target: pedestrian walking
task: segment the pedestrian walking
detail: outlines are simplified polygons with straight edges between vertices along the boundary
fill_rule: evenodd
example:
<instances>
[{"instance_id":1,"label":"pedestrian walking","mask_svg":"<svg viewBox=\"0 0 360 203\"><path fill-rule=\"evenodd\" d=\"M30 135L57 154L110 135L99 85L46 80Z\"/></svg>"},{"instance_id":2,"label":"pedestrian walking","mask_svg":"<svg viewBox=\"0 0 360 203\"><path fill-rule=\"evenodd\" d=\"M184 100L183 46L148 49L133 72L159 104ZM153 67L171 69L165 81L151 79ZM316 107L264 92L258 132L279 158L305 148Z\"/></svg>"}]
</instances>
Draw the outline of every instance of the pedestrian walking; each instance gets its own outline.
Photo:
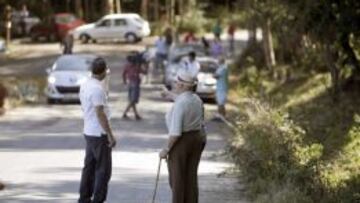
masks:
<instances>
[{"instance_id":1,"label":"pedestrian walking","mask_svg":"<svg viewBox=\"0 0 360 203\"><path fill-rule=\"evenodd\" d=\"M193 87L196 83L191 73L185 70L180 70L177 76L175 91L177 94L174 104L170 111L166 115L166 126L167 124L169 138L166 147L162 149L159 155L162 159L167 158L168 162L169 178L170 185L172 192L172 203L198 203L198 168L202 152L206 144L206 140L202 133L203 119L203 104L200 98L192 91Z\"/></svg>"},{"instance_id":2,"label":"pedestrian walking","mask_svg":"<svg viewBox=\"0 0 360 203\"><path fill-rule=\"evenodd\" d=\"M140 94L141 74L147 74L147 70L144 70L138 58L139 56L135 54L127 56L127 63L123 72L123 83L128 86L128 97L129 103L125 110L123 114L123 119L128 119L127 113L132 108L135 115L135 119L137 120L141 120L142 118L139 114L137 110L136 106L139 101Z\"/></svg>"},{"instance_id":3,"label":"pedestrian walking","mask_svg":"<svg viewBox=\"0 0 360 203\"><path fill-rule=\"evenodd\" d=\"M228 86L228 67L226 63L224 58L221 58L219 61L219 65L217 69L214 77L217 79L216 88L216 99L218 107L218 112L220 115L220 116L224 117L226 116L226 112L225 105L227 100Z\"/></svg>"},{"instance_id":4,"label":"pedestrian walking","mask_svg":"<svg viewBox=\"0 0 360 203\"><path fill-rule=\"evenodd\" d=\"M212 33L213 31L214 37L214 38L219 40L221 39L221 35L223 30L222 29L220 20L218 20L213 28Z\"/></svg>"},{"instance_id":5,"label":"pedestrian walking","mask_svg":"<svg viewBox=\"0 0 360 203\"><path fill-rule=\"evenodd\" d=\"M207 40L205 36L204 36L201 38L201 42L205 50L206 55L209 55L210 47L209 41Z\"/></svg>"},{"instance_id":6,"label":"pedestrian walking","mask_svg":"<svg viewBox=\"0 0 360 203\"><path fill-rule=\"evenodd\" d=\"M217 59L223 56L224 52L224 47L223 49L222 43L219 38L218 40L217 37L211 44L211 53L212 57L217 58Z\"/></svg>"},{"instance_id":7,"label":"pedestrian walking","mask_svg":"<svg viewBox=\"0 0 360 203\"><path fill-rule=\"evenodd\" d=\"M1 82L0 85L0 116L4 114L5 114L5 100L8 95L7 89L5 87Z\"/></svg>"},{"instance_id":8,"label":"pedestrian walking","mask_svg":"<svg viewBox=\"0 0 360 203\"><path fill-rule=\"evenodd\" d=\"M72 54L73 47L74 43L74 38L72 33L67 33L64 38L63 38L61 42L61 46L63 49L63 54Z\"/></svg>"},{"instance_id":9,"label":"pedestrian walking","mask_svg":"<svg viewBox=\"0 0 360 203\"><path fill-rule=\"evenodd\" d=\"M169 49L170 47L167 42L166 38L163 36L162 36L158 38L155 43L156 50L155 59L155 64L156 70L162 72L160 73L164 73L165 72L164 67L164 61L167 60L168 54Z\"/></svg>"},{"instance_id":10,"label":"pedestrian walking","mask_svg":"<svg viewBox=\"0 0 360 203\"><path fill-rule=\"evenodd\" d=\"M25 37L27 33L26 24L26 19L29 15L29 12L25 3L24 5L23 3L22 8L20 12L20 20L21 36L24 37Z\"/></svg>"},{"instance_id":11,"label":"pedestrian walking","mask_svg":"<svg viewBox=\"0 0 360 203\"><path fill-rule=\"evenodd\" d=\"M80 196L78 202L81 203L101 203L105 202L107 196L108 184L110 180L112 168L112 148L117 144L110 125L110 113L106 93L102 86L101 81L107 76L107 69L105 60L101 58L98 58L93 61L91 70L93 76L80 86L80 96L81 106L84 116L84 129L83 131L86 142L86 150L80 185Z\"/></svg>"},{"instance_id":12,"label":"pedestrian walking","mask_svg":"<svg viewBox=\"0 0 360 203\"><path fill-rule=\"evenodd\" d=\"M234 23L231 23L230 26L229 26L227 31L229 44L229 51L230 55L233 55L235 50L235 35L234 37L236 29L236 28Z\"/></svg>"}]
</instances>

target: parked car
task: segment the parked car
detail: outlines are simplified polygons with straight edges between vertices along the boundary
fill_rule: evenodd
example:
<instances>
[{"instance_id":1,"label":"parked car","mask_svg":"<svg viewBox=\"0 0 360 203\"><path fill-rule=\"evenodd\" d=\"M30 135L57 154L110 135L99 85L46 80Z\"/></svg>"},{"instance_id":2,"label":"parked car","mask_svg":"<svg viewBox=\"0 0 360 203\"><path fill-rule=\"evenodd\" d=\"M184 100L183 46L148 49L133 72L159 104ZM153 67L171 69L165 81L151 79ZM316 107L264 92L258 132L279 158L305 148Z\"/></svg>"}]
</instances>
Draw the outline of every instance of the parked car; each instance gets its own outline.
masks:
<instances>
[{"instance_id":1,"label":"parked car","mask_svg":"<svg viewBox=\"0 0 360 203\"><path fill-rule=\"evenodd\" d=\"M30 35L33 41L37 41L41 38L45 38L49 41L62 40L70 30L72 30L84 24L83 20L76 17L72 14L70 13L61 13L50 16L43 21L33 26L30 31Z\"/></svg>"},{"instance_id":2,"label":"parked car","mask_svg":"<svg viewBox=\"0 0 360 203\"><path fill-rule=\"evenodd\" d=\"M169 89L171 89L173 83L177 73L177 70L182 66L182 62L189 52L195 52L197 56L197 58L201 57L206 56L205 51L205 50L202 45L196 44L178 44L178 45L171 47L167 60L164 63L165 69L164 82L165 86Z\"/></svg>"},{"instance_id":3,"label":"parked car","mask_svg":"<svg viewBox=\"0 0 360 203\"><path fill-rule=\"evenodd\" d=\"M169 61L167 62L165 74L165 85L168 89L172 89L172 87L176 78L177 73L181 68L185 68L184 61L188 60L187 54L191 51L196 51L197 55L197 60L200 64L200 69L199 73L197 77L198 81L196 92L201 98L206 99L215 99L216 87L216 80L214 77L214 75L218 66L217 60L213 58L207 56L203 53L201 48L196 45L189 45L193 48L187 46L179 48L174 48L175 54L170 52Z\"/></svg>"},{"instance_id":4,"label":"parked car","mask_svg":"<svg viewBox=\"0 0 360 203\"><path fill-rule=\"evenodd\" d=\"M21 24L22 19L21 12L19 11L13 11L12 14L12 35L15 36L19 36L23 34L27 34L26 35L30 33L32 27L37 24L40 23L40 18L39 18L35 16L30 13L29 16L25 17L24 20L25 29L25 33L22 33L22 29Z\"/></svg>"},{"instance_id":5,"label":"parked car","mask_svg":"<svg viewBox=\"0 0 360 203\"><path fill-rule=\"evenodd\" d=\"M84 25L79 27L75 29L73 33L75 39L79 39L84 43L88 43L89 41L106 40L125 40L128 42L133 43L143 40L141 39L150 35L150 27L148 22L143 19L137 14L130 13L128 14L110 14L105 16L96 22Z\"/></svg>"},{"instance_id":6,"label":"parked car","mask_svg":"<svg viewBox=\"0 0 360 203\"><path fill-rule=\"evenodd\" d=\"M60 102L65 101L79 101L79 95L80 85L86 81L91 76L91 72L90 68L93 61L97 56L90 54L79 54L75 55L64 55L59 57L55 62L51 68L47 69L48 75L48 79L46 91L47 99L48 103L51 104ZM110 76L108 71L108 74L102 82L105 89L108 93L109 81Z\"/></svg>"}]
</instances>

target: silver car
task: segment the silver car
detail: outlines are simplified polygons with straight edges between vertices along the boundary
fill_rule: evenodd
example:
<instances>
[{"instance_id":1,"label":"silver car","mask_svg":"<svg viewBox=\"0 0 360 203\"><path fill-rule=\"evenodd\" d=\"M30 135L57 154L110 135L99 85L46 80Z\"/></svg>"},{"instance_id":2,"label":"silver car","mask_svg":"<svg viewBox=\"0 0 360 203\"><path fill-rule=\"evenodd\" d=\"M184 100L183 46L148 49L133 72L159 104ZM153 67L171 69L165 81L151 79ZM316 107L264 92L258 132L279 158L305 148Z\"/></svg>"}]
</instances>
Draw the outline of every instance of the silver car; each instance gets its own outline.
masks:
<instances>
[{"instance_id":1,"label":"silver car","mask_svg":"<svg viewBox=\"0 0 360 203\"><path fill-rule=\"evenodd\" d=\"M198 81L198 86L197 84L196 92L201 98L206 99L215 99L216 85L216 80L214 77L216 70L218 66L217 60L210 57L204 56L198 56L196 60L200 63L200 70L197 77ZM182 56L177 59L169 62L166 67L165 78L165 85L167 89L171 90L173 85L176 78L177 72L182 68L184 68L183 61L187 60L187 56Z\"/></svg>"},{"instance_id":2,"label":"silver car","mask_svg":"<svg viewBox=\"0 0 360 203\"><path fill-rule=\"evenodd\" d=\"M63 101L79 101L79 95L80 85L84 83L88 79L91 77L91 72L90 68L92 63L97 56L89 54L81 54L77 55L65 55L61 56L56 60L51 68L47 69L48 77L46 92L48 104L57 103ZM109 79L109 74L102 83L108 93Z\"/></svg>"}]
</instances>

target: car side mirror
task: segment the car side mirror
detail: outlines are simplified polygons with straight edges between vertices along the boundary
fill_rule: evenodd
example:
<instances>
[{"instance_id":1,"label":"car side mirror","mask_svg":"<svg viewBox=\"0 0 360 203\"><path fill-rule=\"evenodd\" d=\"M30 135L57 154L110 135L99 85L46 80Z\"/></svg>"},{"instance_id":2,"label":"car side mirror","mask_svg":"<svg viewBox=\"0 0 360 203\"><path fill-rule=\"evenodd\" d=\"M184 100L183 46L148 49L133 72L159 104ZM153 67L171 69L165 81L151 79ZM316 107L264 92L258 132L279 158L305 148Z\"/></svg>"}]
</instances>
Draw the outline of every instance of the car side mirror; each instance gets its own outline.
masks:
<instances>
[{"instance_id":1,"label":"car side mirror","mask_svg":"<svg viewBox=\"0 0 360 203\"><path fill-rule=\"evenodd\" d=\"M47 74L49 74L53 71L52 70L51 68L47 68L46 70Z\"/></svg>"}]
</instances>

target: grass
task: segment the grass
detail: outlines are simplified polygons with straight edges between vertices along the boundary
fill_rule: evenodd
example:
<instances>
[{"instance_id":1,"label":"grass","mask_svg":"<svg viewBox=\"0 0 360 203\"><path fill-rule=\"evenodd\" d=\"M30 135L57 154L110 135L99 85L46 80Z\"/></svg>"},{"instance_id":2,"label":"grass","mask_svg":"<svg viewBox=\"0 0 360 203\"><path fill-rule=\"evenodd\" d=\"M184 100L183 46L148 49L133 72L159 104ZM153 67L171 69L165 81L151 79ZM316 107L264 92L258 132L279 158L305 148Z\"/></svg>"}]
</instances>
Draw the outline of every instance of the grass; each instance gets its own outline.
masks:
<instances>
[{"instance_id":1,"label":"grass","mask_svg":"<svg viewBox=\"0 0 360 203\"><path fill-rule=\"evenodd\" d=\"M325 73L310 74L304 73L296 75L290 80L274 80L273 75L264 71L258 72L254 67L243 71L237 79L232 81L235 87L230 94L231 100L238 104L239 110L236 114L240 117L239 131L235 137L231 148L234 159L247 178L249 195L256 202L348 202L360 201L360 108L359 90L343 91L338 97L339 102L335 103L330 92L330 76ZM247 103L241 102L246 98L251 98Z\"/></svg>"}]
</instances>

